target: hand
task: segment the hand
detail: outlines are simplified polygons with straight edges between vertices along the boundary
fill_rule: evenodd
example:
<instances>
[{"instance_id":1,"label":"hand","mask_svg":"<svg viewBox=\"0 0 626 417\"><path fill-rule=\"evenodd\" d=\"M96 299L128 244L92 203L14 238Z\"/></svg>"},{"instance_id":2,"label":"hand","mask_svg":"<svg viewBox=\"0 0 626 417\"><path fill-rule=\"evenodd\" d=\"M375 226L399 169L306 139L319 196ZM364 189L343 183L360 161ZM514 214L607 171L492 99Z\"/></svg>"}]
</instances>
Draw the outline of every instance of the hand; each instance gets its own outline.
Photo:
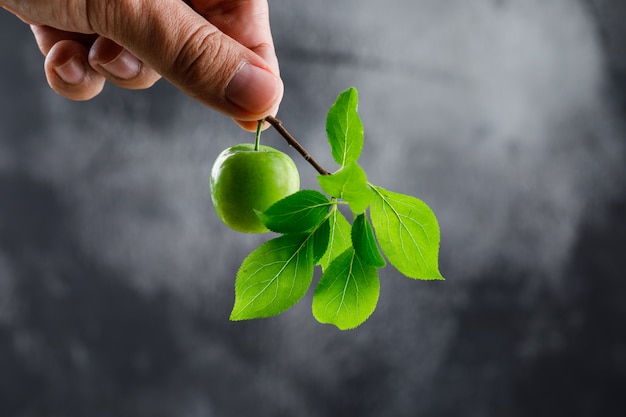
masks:
<instances>
[{"instance_id":1,"label":"hand","mask_svg":"<svg viewBox=\"0 0 626 417\"><path fill-rule=\"evenodd\" d=\"M257 120L276 113L283 94L283 88L270 30L267 0L190 0L186 3L179 0L0 0L0 5L30 24L40 49L45 56L45 73L51 88L68 99L87 100L99 94L107 80L121 87L132 89L148 88L162 76L183 91L206 105L231 117L245 129L255 130Z\"/></svg>"}]
</instances>

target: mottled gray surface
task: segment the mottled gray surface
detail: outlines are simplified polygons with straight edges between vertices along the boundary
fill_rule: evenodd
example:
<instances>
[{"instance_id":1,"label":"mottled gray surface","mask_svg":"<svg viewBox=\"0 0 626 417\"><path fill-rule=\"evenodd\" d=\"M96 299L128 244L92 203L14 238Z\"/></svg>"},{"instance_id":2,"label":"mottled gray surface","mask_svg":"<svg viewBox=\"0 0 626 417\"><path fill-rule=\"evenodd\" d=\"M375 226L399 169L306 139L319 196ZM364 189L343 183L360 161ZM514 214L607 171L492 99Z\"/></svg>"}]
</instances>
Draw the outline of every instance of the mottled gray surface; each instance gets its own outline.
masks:
<instances>
[{"instance_id":1,"label":"mottled gray surface","mask_svg":"<svg viewBox=\"0 0 626 417\"><path fill-rule=\"evenodd\" d=\"M333 167L324 134L324 115L338 93L353 84L359 89L366 139L362 163L374 183L424 199L438 215L442 232L441 266L446 282L415 282L387 267L381 274L381 299L372 319L349 333L316 323L310 314L310 294L287 313L273 319L229 323L235 270L248 252L266 238L232 233L215 218L207 190L211 162L224 147L253 139L221 115L209 111L163 82L147 92L130 92L109 86L101 96L87 103L69 102L48 90L42 70L43 61L26 26L4 11L0 16L0 413L7 417L210 417L477 416L623 416L626 412L626 280L626 195L624 107L626 96L625 5L619 0L388 0L299 1L271 0L272 20L286 91L279 118L323 164ZM316 187L315 172L295 155L306 187ZM267 132L264 143L286 149L277 134Z\"/></svg>"}]
</instances>

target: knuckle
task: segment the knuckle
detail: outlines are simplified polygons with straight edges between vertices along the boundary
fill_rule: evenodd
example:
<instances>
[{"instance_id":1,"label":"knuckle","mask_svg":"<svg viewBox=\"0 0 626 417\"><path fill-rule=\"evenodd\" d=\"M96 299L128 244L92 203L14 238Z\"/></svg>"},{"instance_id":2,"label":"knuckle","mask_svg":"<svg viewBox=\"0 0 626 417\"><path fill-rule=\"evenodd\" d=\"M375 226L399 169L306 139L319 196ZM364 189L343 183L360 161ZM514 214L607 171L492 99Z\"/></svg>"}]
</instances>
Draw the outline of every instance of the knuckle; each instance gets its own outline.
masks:
<instances>
[{"instance_id":1,"label":"knuckle","mask_svg":"<svg viewBox=\"0 0 626 417\"><path fill-rule=\"evenodd\" d=\"M206 87L207 82L213 88L226 84L233 63L229 61L229 48L226 41L219 31L213 28L205 26L200 26L189 35L181 44L172 62L172 71L176 75L176 79L190 89Z\"/></svg>"},{"instance_id":2,"label":"knuckle","mask_svg":"<svg viewBox=\"0 0 626 417\"><path fill-rule=\"evenodd\" d=\"M118 31L120 27L127 27L132 24L132 17L140 15L141 11L141 2L136 0L107 1L97 0L82 0L84 9L83 12L87 23L91 32L105 35L114 33Z\"/></svg>"}]
</instances>

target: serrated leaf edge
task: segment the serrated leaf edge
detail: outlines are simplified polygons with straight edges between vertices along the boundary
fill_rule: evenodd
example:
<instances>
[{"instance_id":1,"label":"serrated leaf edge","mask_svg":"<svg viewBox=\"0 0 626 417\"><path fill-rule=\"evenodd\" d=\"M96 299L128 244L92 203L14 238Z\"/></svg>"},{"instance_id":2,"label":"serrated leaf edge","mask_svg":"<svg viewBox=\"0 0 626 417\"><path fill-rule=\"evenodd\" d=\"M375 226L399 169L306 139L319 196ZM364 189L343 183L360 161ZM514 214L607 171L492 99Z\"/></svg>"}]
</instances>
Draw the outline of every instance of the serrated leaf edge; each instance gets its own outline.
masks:
<instances>
[{"instance_id":1,"label":"serrated leaf edge","mask_svg":"<svg viewBox=\"0 0 626 417\"><path fill-rule=\"evenodd\" d=\"M393 206L388 202L388 198L386 198L380 190L387 191L384 188L369 184L373 191L380 196L384 203L392 210L398 221L410 237L414 245L418 250L420 256L424 263L425 264L431 264L425 260L427 259L422 252L421 246L414 239L412 234L401 219L402 217ZM419 277L408 275L402 271L399 271L405 275L411 278L428 281L441 280L446 280L437 269L438 276ZM421 223L416 222L423 231L424 229L424 233L428 238L428 234ZM402 241L401 246L404 253L404 244ZM388 258L394 267L395 266L393 262ZM418 199L408 195L404 196ZM439 248L439 242L435 245Z\"/></svg>"},{"instance_id":2,"label":"serrated leaf edge","mask_svg":"<svg viewBox=\"0 0 626 417\"><path fill-rule=\"evenodd\" d=\"M354 276L353 272L355 261L357 259L362 268L371 268L374 272L376 280L379 280L377 269L360 258L352 246L351 246L333 260L327 271L332 269L332 264L340 260L350 252L350 259L344 291L341 292L341 296L345 297L347 287L349 286L350 282L355 280ZM314 296L312 311L315 319L324 324L330 324L334 325L341 330L350 330L362 325L365 321L371 317L377 306L380 293L380 282L378 282L376 299L372 309L369 313L359 321L349 326L340 326L336 321L330 320L323 320L316 314L315 303L315 297L318 292L317 287ZM358 317L359 305L357 296L357 303L354 307ZM334 316L336 318L339 314L339 308ZM356 289L358 294L358 285L355 281ZM325 276L323 275L319 282L321 283ZM342 300L339 306L340 307L344 304ZM325 308L327 308L329 303L327 303Z\"/></svg>"},{"instance_id":3,"label":"serrated leaf edge","mask_svg":"<svg viewBox=\"0 0 626 417\"><path fill-rule=\"evenodd\" d=\"M293 260L298 257L303 248L306 248L306 244L313 244L308 240L312 239L314 232L310 233L306 233L306 237L298 246L297 250L285 261L283 266L280 269L271 279L267 280L267 283L263 289L247 303L239 308L237 314L235 314L234 309L237 303L233 306L233 310L230 316L230 320L237 321L241 320L268 317L279 314L287 310L297 303L301 298L295 301L284 309L274 314L266 316L252 316L238 317L243 316L243 312L279 278L282 273ZM284 235L264 243L248 255L240 267L237 276L248 258L249 257L264 245L288 235ZM253 276L261 270L267 264L262 264L254 271L249 276ZM237 296L237 292L235 292L236 298Z\"/></svg>"}]
</instances>

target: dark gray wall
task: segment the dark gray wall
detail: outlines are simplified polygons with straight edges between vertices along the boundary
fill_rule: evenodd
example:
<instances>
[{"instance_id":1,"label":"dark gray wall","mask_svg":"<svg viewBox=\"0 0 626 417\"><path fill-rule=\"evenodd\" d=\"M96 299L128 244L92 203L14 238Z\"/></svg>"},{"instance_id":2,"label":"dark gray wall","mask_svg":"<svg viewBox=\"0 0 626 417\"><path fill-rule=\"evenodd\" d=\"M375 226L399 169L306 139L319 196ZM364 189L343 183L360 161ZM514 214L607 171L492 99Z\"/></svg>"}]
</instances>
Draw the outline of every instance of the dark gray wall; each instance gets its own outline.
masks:
<instances>
[{"instance_id":1,"label":"dark gray wall","mask_svg":"<svg viewBox=\"0 0 626 417\"><path fill-rule=\"evenodd\" d=\"M46 88L42 59L26 26L4 11L0 16L0 415L9 417L158 416L196 417L249 415L314 417L351 416L624 416L626 377L626 280L626 200L624 163L625 35L623 27L626 10L619 0L576 1L572 0L389 0L299 1L271 0L272 20L286 91L279 118L324 165L332 166L324 134L324 115L338 93L352 84L359 89L366 141L362 163L374 183L424 199L438 214L442 233L441 266L446 282L414 282L387 267L381 274L381 298L375 315L359 329L343 333L315 322L310 313L310 294L290 311L274 319L229 323L235 271L246 254L265 238L233 233L217 220L208 197L208 174L214 158L225 146L253 139L222 116L209 111L163 82L146 92L130 92L109 86L101 96L87 103L68 102ZM294 154L306 187L316 187L315 172ZM266 144L286 149L275 132L264 134Z\"/></svg>"}]
</instances>

